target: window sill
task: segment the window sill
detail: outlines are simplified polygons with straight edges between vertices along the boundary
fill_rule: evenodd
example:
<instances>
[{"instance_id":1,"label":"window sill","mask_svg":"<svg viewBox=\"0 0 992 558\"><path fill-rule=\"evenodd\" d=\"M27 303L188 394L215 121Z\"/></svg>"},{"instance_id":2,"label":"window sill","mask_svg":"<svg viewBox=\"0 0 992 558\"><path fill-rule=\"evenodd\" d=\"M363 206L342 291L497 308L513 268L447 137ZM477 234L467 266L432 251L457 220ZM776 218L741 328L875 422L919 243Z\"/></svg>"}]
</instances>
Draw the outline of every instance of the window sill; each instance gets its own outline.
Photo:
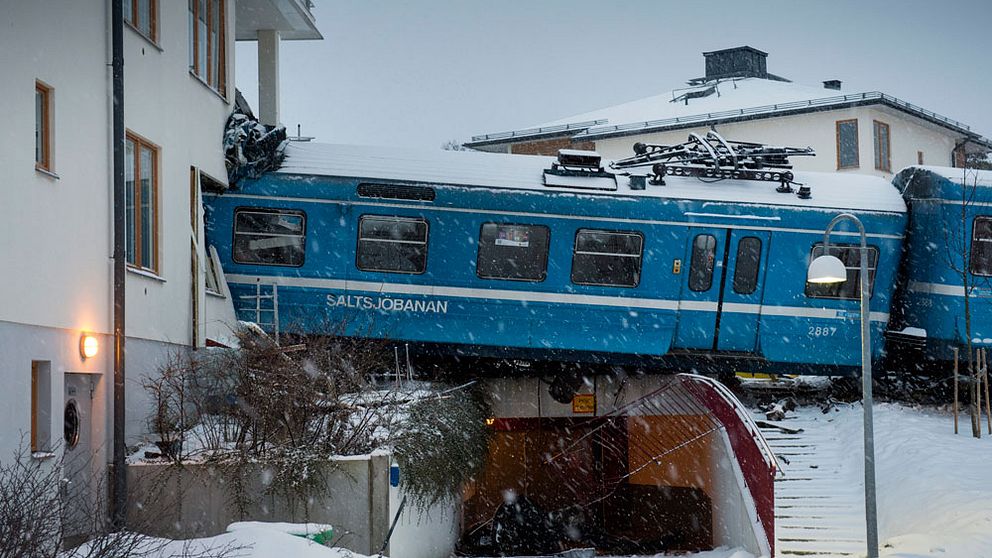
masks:
<instances>
[{"instance_id":1,"label":"window sill","mask_svg":"<svg viewBox=\"0 0 992 558\"><path fill-rule=\"evenodd\" d=\"M36 166L35 169L37 172L51 179L56 180L60 180L60 176L57 174L47 169L42 167Z\"/></svg>"},{"instance_id":2,"label":"window sill","mask_svg":"<svg viewBox=\"0 0 992 558\"><path fill-rule=\"evenodd\" d=\"M160 52L164 52L164 49L153 39L140 30L135 26L131 23L125 20L125 27L130 29L139 36L150 45Z\"/></svg>"},{"instance_id":3,"label":"window sill","mask_svg":"<svg viewBox=\"0 0 992 558\"><path fill-rule=\"evenodd\" d=\"M162 283L166 283L166 279L165 279L153 271L142 268L135 267L129 264L128 264L126 268L128 272L133 274L151 279Z\"/></svg>"},{"instance_id":4,"label":"window sill","mask_svg":"<svg viewBox=\"0 0 992 558\"><path fill-rule=\"evenodd\" d=\"M191 69L189 69L188 72L191 78L198 82L205 87L211 92L226 103L228 103L228 100L224 94L223 94L197 74Z\"/></svg>"},{"instance_id":5,"label":"window sill","mask_svg":"<svg viewBox=\"0 0 992 558\"><path fill-rule=\"evenodd\" d=\"M31 453L31 458L35 460L42 461L50 459L54 459L57 455L53 452L47 451L36 451Z\"/></svg>"},{"instance_id":6,"label":"window sill","mask_svg":"<svg viewBox=\"0 0 992 558\"><path fill-rule=\"evenodd\" d=\"M206 288L205 293L206 295L221 299L226 299L227 297L222 293L207 289Z\"/></svg>"}]
</instances>

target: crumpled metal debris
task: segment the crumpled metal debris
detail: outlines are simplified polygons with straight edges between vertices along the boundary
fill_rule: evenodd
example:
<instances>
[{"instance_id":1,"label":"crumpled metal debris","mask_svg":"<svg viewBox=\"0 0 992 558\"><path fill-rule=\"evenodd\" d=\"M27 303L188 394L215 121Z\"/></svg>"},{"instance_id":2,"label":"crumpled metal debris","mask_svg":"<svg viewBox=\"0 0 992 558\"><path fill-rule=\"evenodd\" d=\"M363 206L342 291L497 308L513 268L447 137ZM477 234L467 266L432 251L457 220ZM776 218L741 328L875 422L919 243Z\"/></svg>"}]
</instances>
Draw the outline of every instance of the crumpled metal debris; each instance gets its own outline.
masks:
<instances>
[{"instance_id":1,"label":"crumpled metal debris","mask_svg":"<svg viewBox=\"0 0 992 558\"><path fill-rule=\"evenodd\" d=\"M239 180L246 178L256 178L269 171L278 169L284 157L283 152L288 141L285 126L267 126L259 122L238 91L234 110L228 119L225 128L223 144L229 185L235 186Z\"/></svg>"}]
</instances>

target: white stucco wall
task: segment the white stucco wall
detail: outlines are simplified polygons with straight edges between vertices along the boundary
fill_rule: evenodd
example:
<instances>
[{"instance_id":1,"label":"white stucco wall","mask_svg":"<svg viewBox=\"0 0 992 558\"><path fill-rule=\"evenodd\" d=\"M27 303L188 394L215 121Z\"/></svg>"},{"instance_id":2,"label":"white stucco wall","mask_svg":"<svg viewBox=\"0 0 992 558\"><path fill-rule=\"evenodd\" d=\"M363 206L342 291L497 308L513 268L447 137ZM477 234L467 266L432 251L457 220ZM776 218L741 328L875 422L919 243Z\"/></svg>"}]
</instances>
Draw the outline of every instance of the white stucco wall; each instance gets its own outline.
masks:
<instances>
[{"instance_id":1,"label":"white stucco wall","mask_svg":"<svg viewBox=\"0 0 992 558\"><path fill-rule=\"evenodd\" d=\"M879 105L723 124L716 126L717 131L728 140L748 141L797 147L813 146L816 157L792 157L796 171L849 172L874 175L889 179L901 168L917 163L917 151L923 151L925 164L949 165L955 142L955 135L946 130L900 112ZM596 150L607 159L625 158L633 154L632 147L635 142L666 144L685 142L690 132L705 134L710 128L704 127L596 140ZM859 168L837 170L836 121L858 119L859 153ZM890 125L891 172L875 170L874 162L873 123L874 119Z\"/></svg>"},{"instance_id":2,"label":"white stucco wall","mask_svg":"<svg viewBox=\"0 0 992 558\"><path fill-rule=\"evenodd\" d=\"M192 340L192 287L190 271L190 167L196 167L215 179L227 182L222 149L223 126L231 108L228 99L233 100L234 88L233 66L234 40L232 32L227 37L228 100L188 73L187 4L182 2L159 2L160 33L157 47L129 27L125 31L125 124L127 129L159 146L159 279L129 272L127 286L127 314L139 318L128 321L129 336L158 341L189 344ZM232 4L226 12L228 29L234 29L234 10ZM199 291L203 293L203 278L201 272ZM204 262L201 245L200 261Z\"/></svg>"},{"instance_id":3,"label":"white stucco wall","mask_svg":"<svg viewBox=\"0 0 992 558\"><path fill-rule=\"evenodd\" d=\"M5 384L0 396L0 459L4 459L30 429L31 360L52 362L52 431L61 438L63 374L73 371L100 374L93 416L94 438L109 446L109 393L112 365L112 201L110 0L87 0L59 4L54 17L52 3L0 0L0 67L5 71L0 90L6 119L0 135L0 167L5 171L0 193L0 376ZM223 98L188 73L187 3L158 1L158 45L126 26L124 33L126 128L159 146L159 278L127 273L128 434L132 440L140 434L148 411L140 394L140 377L154 372L163 355L192 343L192 286L190 241L197 234L190 226L190 167L196 167L219 181L226 178L221 141L234 90L234 0L227 9L228 100ZM42 81L55 90L52 115L54 176L34 170L34 80ZM229 299L203 296L205 264L201 240L199 286L200 340L235 319ZM98 334L101 354L84 362L79 355L79 337L83 331Z\"/></svg>"}]
</instances>

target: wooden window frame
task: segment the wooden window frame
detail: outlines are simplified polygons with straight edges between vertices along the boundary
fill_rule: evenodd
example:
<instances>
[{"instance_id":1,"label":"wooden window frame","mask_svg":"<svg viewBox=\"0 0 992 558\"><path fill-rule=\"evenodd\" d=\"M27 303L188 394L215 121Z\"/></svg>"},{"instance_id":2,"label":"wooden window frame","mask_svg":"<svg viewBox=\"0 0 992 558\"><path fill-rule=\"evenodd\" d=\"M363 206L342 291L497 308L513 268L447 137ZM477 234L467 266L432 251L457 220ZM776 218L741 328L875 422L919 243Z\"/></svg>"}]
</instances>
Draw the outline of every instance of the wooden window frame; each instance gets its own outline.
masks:
<instances>
[{"instance_id":1,"label":"wooden window frame","mask_svg":"<svg viewBox=\"0 0 992 558\"><path fill-rule=\"evenodd\" d=\"M226 0L206 0L207 12L206 16L207 28L206 37L207 45L200 45L198 26L200 14L200 0L192 0L193 11L190 15L193 19L193 29L191 30L190 45L193 63L189 70L191 74L223 96L227 94L226 55L226 16L227 12ZM217 54L218 60L213 60L213 51L211 39L211 27L214 21L212 17L214 6L219 10L218 27L216 34L218 45ZM200 68L200 48L206 48L206 68ZM211 70L217 64L217 79L218 83L214 83Z\"/></svg>"},{"instance_id":2,"label":"wooden window frame","mask_svg":"<svg viewBox=\"0 0 992 558\"><path fill-rule=\"evenodd\" d=\"M860 168L860 143L858 118L839 120L835 122L836 156L837 169L839 170ZM853 121L855 128L855 136L856 146L855 153L856 155L854 165L841 166L841 136L840 129L842 124L852 123Z\"/></svg>"},{"instance_id":3,"label":"wooden window frame","mask_svg":"<svg viewBox=\"0 0 992 558\"><path fill-rule=\"evenodd\" d=\"M887 123L873 119L873 135L874 165L876 170L887 172L891 172L891 127ZM884 127L886 131L885 140L885 153L886 157L884 162L884 166L880 166L880 155L878 134L880 127Z\"/></svg>"},{"instance_id":4,"label":"wooden window frame","mask_svg":"<svg viewBox=\"0 0 992 558\"><path fill-rule=\"evenodd\" d=\"M36 96L40 93L43 99L42 132L41 130L43 158L39 161L36 154L35 168L42 171L53 172L53 157L52 148L53 144L52 137L53 133L52 126L53 93L54 89L43 82L36 80Z\"/></svg>"},{"instance_id":5,"label":"wooden window frame","mask_svg":"<svg viewBox=\"0 0 992 558\"><path fill-rule=\"evenodd\" d=\"M39 363L32 360L31 367L31 400L30 447L32 454L41 451L39 440L40 437L38 416L40 411L39 406Z\"/></svg>"},{"instance_id":6,"label":"wooden window frame","mask_svg":"<svg viewBox=\"0 0 992 558\"><path fill-rule=\"evenodd\" d=\"M139 6L140 0L123 0L131 5L131 19L125 18L125 22L133 29L141 35L157 45L158 43L158 0L147 0L149 5L149 28L147 33L141 28L138 20Z\"/></svg>"},{"instance_id":7,"label":"wooden window frame","mask_svg":"<svg viewBox=\"0 0 992 558\"><path fill-rule=\"evenodd\" d=\"M158 274L160 269L159 252L160 199L159 192L159 174L161 150L159 146L132 132L127 130L125 139L134 142L134 177L132 194L134 202L134 222L129 225L127 233L134 235L134 253L127 255L127 265L132 268L148 271ZM141 164L140 155L142 148L148 148L152 153L152 194L153 204L152 208L153 220L151 231L152 236L151 243L152 248L151 267L140 266L142 259L142 230L143 226L140 209L142 201L140 183Z\"/></svg>"}]
</instances>

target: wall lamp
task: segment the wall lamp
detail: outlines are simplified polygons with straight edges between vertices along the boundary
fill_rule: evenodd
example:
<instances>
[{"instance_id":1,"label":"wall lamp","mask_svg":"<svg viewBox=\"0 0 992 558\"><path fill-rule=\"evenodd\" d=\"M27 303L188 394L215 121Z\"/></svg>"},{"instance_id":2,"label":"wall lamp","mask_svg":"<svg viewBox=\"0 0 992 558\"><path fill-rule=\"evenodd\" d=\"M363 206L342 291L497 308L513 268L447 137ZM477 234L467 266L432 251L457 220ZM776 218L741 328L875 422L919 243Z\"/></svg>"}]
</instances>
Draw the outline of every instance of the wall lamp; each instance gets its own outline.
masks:
<instances>
[{"instance_id":1,"label":"wall lamp","mask_svg":"<svg viewBox=\"0 0 992 558\"><path fill-rule=\"evenodd\" d=\"M83 333L80 338L80 352L81 356L84 360L96 356L99 350L99 342L97 337L87 333Z\"/></svg>"}]
</instances>

